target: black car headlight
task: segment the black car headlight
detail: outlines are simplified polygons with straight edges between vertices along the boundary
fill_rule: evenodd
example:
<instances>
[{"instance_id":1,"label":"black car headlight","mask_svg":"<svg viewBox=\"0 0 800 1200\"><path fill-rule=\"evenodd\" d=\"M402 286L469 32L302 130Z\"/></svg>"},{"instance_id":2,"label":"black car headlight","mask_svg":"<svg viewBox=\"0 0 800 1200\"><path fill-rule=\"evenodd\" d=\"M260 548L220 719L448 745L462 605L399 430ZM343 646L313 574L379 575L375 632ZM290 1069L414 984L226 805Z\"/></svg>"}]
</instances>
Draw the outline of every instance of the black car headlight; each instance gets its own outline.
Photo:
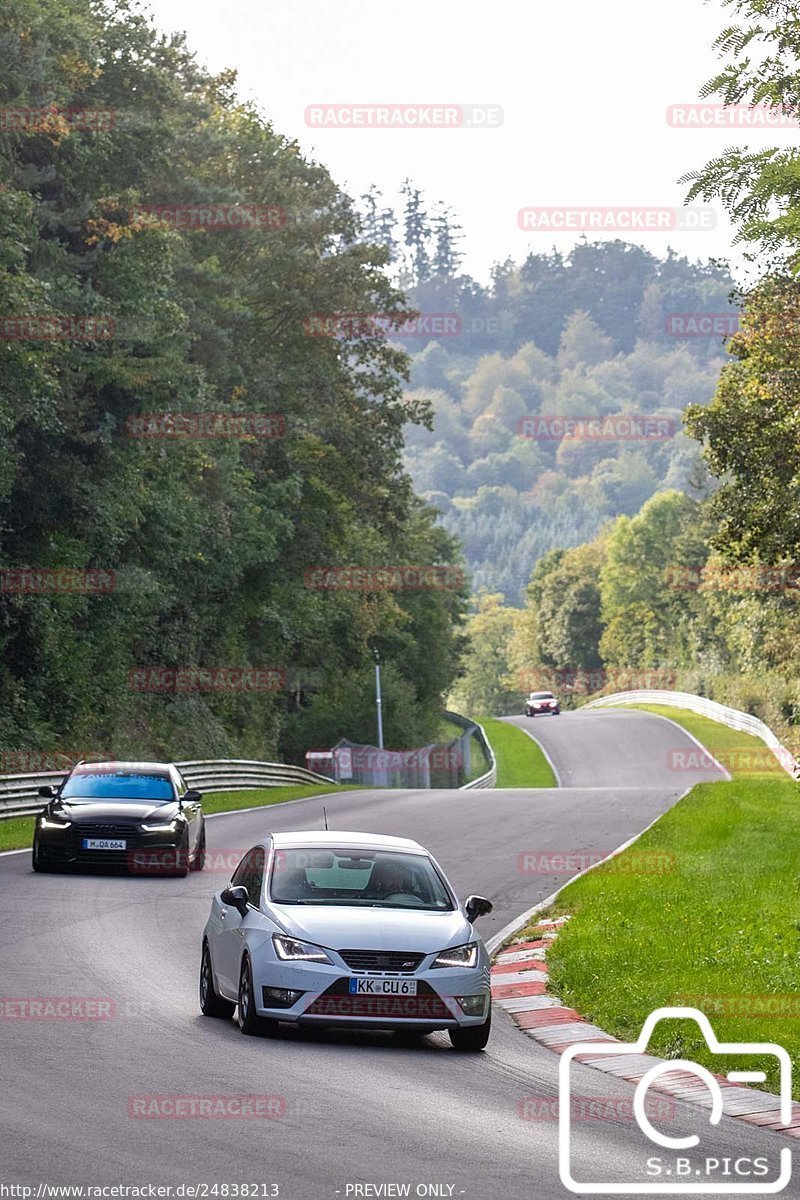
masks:
<instances>
[{"instance_id":1,"label":"black car headlight","mask_svg":"<svg viewBox=\"0 0 800 1200\"><path fill-rule=\"evenodd\" d=\"M42 813L39 819L39 828L43 830L64 830L70 828L72 823L68 818L64 817L63 818L54 813Z\"/></svg>"},{"instance_id":2,"label":"black car headlight","mask_svg":"<svg viewBox=\"0 0 800 1200\"><path fill-rule=\"evenodd\" d=\"M176 817L170 823L142 823L140 827L142 831L150 833L162 833L166 834L176 832L180 823Z\"/></svg>"}]
</instances>

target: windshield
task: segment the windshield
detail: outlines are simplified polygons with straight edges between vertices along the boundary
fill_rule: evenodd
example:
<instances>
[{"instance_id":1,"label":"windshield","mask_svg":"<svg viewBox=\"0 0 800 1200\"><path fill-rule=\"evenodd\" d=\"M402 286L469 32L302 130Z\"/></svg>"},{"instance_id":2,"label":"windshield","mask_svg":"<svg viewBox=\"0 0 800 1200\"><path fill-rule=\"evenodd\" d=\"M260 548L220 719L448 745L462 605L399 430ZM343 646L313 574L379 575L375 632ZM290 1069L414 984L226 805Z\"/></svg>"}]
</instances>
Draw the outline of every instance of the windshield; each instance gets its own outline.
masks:
<instances>
[{"instance_id":1,"label":"windshield","mask_svg":"<svg viewBox=\"0 0 800 1200\"><path fill-rule=\"evenodd\" d=\"M116 801L173 801L175 797L170 779L160 776L130 772L99 772L79 772L69 778L60 793L60 799L84 798L89 799L103 798Z\"/></svg>"},{"instance_id":2,"label":"windshield","mask_svg":"<svg viewBox=\"0 0 800 1200\"><path fill-rule=\"evenodd\" d=\"M530 699L535 700L554 699L553 694L548 692L541 692L539 693L531 693Z\"/></svg>"},{"instance_id":3,"label":"windshield","mask_svg":"<svg viewBox=\"0 0 800 1200\"><path fill-rule=\"evenodd\" d=\"M332 906L366 906L388 908L409 908L440 911L453 910L453 902L442 879L427 856L387 851L340 848L308 848L276 851L270 882L270 898L278 903Z\"/></svg>"}]
</instances>

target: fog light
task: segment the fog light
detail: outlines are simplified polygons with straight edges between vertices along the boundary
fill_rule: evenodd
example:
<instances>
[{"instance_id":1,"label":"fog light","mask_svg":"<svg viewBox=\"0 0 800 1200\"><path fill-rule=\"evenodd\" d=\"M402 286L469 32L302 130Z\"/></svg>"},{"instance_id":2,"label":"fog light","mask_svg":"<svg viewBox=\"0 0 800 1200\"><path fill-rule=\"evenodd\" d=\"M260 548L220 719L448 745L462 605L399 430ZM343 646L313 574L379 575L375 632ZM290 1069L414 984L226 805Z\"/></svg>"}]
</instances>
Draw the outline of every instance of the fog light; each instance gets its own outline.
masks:
<instances>
[{"instance_id":1,"label":"fog light","mask_svg":"<svg viewBox=\"0 0 800 1200\"><path fill-rule=\"evenodd\" d=\"M478 995L464 996L456 996L455 998L465 1015L474 1016L482 1016L484 1012L485 1001L486 997L483 993Z\"/></svg>"},{"instance_id":2,"label":"fog light","mask_svg":"<svg viewBox=\"0 0 800 1200\"><path fill-rule=\"evenodd\" d=\"M277 1008L288 1008L294 1005L304 993L302 990L283 988L262 986L262 999L265 1007Z\"/></svg>"}]
</instances>

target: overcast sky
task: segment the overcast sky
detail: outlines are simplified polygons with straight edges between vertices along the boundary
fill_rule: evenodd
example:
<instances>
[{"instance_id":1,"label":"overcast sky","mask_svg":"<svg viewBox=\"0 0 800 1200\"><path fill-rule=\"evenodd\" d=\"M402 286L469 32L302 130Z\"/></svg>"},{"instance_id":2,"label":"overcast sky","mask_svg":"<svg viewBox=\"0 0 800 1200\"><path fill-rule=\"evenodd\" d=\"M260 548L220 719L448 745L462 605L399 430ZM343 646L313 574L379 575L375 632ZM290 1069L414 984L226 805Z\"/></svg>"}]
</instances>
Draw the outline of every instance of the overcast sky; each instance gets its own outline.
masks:
<instances>
[{"instance_id":1,"label":"overcast sky","mask_svg":"<svg viewBox=\"0 0 800 1200\"><path fill-rule=\"evenodd\" d=\"M209 68L237 67L242 95L254 99L280 132L299 141L305 153L325 163L341 186L357 196L374 183L393 201L402 178L410 175L432 204L442 199L458 213L465 231L466 268L486 281L492 262L557 245L566 251L580 232L523 231L517 222L520 208L540 206L682 206L686 190L676 179L732 144L783 144L797 133L674 128L667 124L667 107L694 101L718 64L711 43L732 13L716 0L674 0L664 7L637 0L532 0L441 0L393 5L375 0L153 0L151 10L162 30L185 29L190 45ZM490 128L312 128L306 122L309 105L415 104L500 106L503 124ZM691 257L734 257L731 226L719 211L714 230L642 232L624 236L662 253L669 244Z\"/></svg>"}]
</instances>

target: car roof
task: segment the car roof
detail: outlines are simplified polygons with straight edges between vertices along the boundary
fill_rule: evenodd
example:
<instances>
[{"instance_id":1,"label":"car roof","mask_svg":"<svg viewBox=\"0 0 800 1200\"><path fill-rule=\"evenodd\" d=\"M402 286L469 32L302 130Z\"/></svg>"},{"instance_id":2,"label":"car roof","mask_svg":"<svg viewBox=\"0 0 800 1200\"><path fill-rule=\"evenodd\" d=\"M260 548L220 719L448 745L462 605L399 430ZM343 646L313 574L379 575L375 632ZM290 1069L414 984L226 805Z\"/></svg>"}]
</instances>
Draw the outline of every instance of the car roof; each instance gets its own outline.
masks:
<instances>
[{"instance_id":1,"label":"car roof","mask_svg":"<svg viewBox=\"0 0 800 1200\"><path fill-rule=\"evenodd\" d=\"M172 764L166 763L126 761L112 761L108 762L102 762L78 763L73 769L72 775L96 772L99 768L105 773L134 773L151 775L161 777L170 777L174 768Z\"/></svg>"},{"instance_id":2,"label":"car roof","mask_svg":"<svg viewBox=\"0 0 800 1200\"><path fill-rule=\"evenodd\" d=\"M418 842L406 838L370 833L346 831L326 831L306 830L300 831L275 833L271 835L276 848L337 846L392 850L409 853L429 853Z\"/></svg>"}]
</instances>

